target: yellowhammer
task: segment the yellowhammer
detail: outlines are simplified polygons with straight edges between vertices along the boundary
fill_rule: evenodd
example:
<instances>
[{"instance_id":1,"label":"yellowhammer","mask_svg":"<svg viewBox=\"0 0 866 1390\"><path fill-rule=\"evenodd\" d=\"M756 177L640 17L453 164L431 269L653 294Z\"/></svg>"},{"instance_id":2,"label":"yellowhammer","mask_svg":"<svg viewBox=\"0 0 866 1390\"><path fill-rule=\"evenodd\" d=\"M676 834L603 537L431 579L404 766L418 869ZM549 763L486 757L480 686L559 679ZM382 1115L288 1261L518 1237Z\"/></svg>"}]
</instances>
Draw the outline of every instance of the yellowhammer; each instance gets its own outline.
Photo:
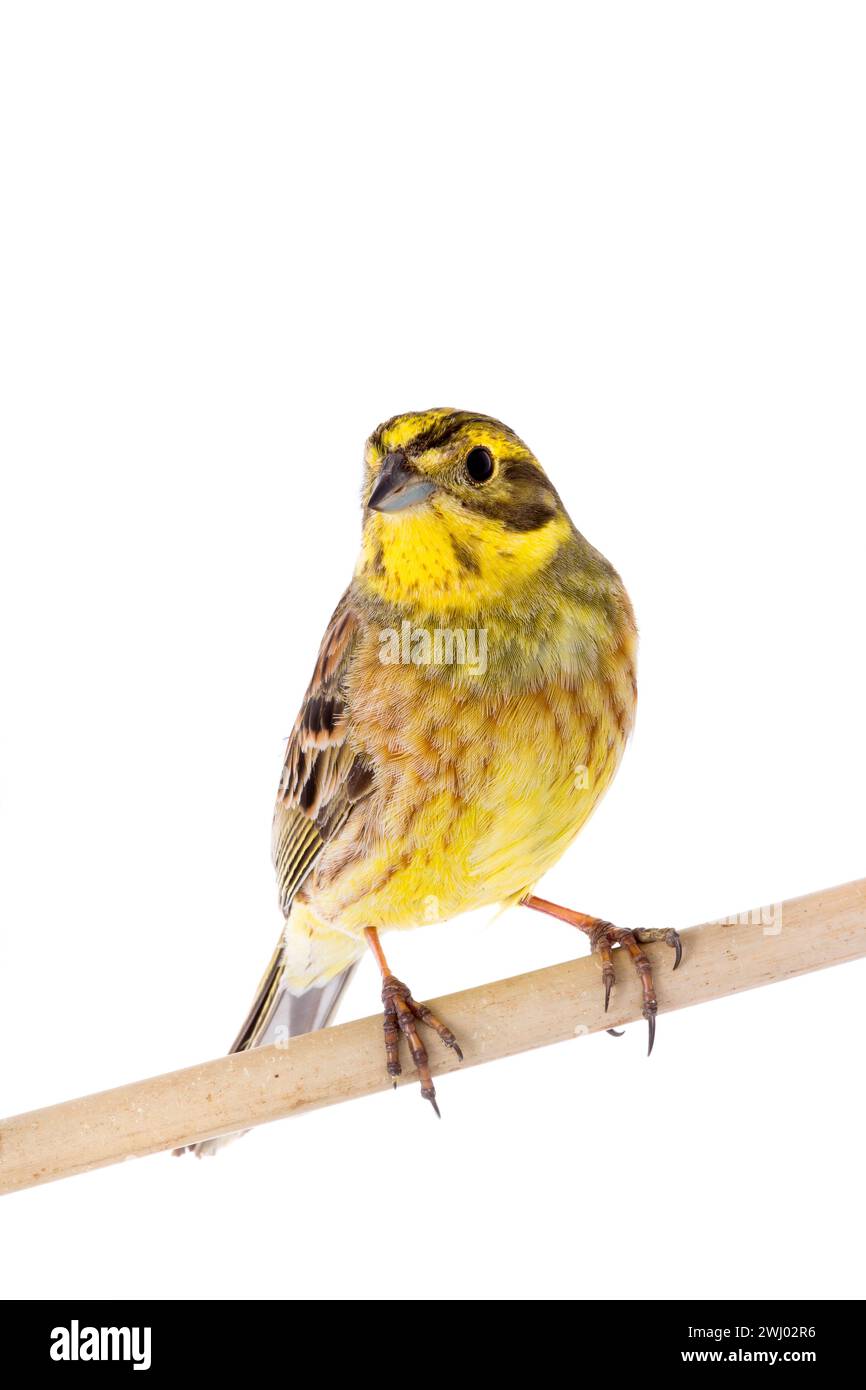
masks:
<instances>
[{"instance_id":1,"label":"yellowhammer","mask_svg":"<svg viewBox=\"0 0 866 1390\"><path fill-rule=\"evenodd\" d=\"M487 416L447 408L397 416L379 427L366 443L361 552L355 574L326 631L315 671L288 745L274 816L273 853L286 927L232 1051L326 1026L358 958L370 946L382 972L387 1070L396 1077L401 1032L410 1047L425 1097L439 1112L419 1025L428 1025L460 1055L454 1036L390 971L377 934L384 929L409 928L491 904L522 904L564 919L588 934L601 959L606 1002L614 982L612 947L625 947L640 975L652 1049L657 1006L651 970L641 942L665 938L681 957L677 933L627 931L532 896L533 887L569 845L600 799L616 771L635 716L636 629L630 600L615 569L578 533L536 457L509 428Z\"/></svg>"}]
</instances>

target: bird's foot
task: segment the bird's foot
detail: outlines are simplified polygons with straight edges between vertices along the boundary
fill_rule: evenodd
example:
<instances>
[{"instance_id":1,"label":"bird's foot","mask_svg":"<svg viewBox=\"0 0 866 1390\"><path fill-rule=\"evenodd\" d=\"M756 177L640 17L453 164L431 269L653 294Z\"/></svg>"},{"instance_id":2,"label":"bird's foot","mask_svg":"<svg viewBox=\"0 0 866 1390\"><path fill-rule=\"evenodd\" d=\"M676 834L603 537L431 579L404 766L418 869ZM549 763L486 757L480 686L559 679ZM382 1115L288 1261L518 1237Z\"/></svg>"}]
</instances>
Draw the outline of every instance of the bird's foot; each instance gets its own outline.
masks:
<instances>
[{"instance_id":1,"label":"bird's foot","mask_svg":"<svg viewBox=\"0 0 866 1390\"><path fill-rule=\"evenodd\" d=\"M459 1060L463 1061L463 1054L453 1034L432 1012L427 1006L414 1000L408 987L391 974L383 977L382 999L384 1007L384 1030L387 1072L394 1080L401 1075L402 1069L399 1057L399 1046L401 1033L406 1040L418 1073L422 1097L430 1102L437 1116L441 1118L429 1064L429 1058L420 1036L417 1024L422 1024L434 1030L445 1045L454 1051Z\"/></svg>"},{"instance_id":2,"label":"bird's foot","mask_svg":"<svg viewBox=\"0 0 866 1390\"><path fill-rule=\"evenodd\" d=\"M674 971L682 960L682 945L680 935L674 929L632 930L618 928L609 922L567 909L534 897L529 897L524 900L524 905L567 922L589 936L593 952L600 958L602 966L602 983L605 994L605 1011L607 1011L616 977L613 960L613 950L626 950L640 979L643 996L642 1013L648 1024L648 1056L652 1053L655 1037L655 1029L658 1006L651 963L642 948L646 944L662 940L675 951Z\"/></svg>"},{"instance_id":3,"label":"bird's foot","mask_svg":"<svg viewBox=\"0 0 866 1390\"><path fill-rule=\"evenodd\" d=\"M627 950L640 980L643 996L642 1013L648 1024L648 1057L653 1051L658 1005L651 963L642 948L647 943L663 941L675 950L674 970L678 967L682 958L682 947L679 935L675 930L635 930L621 929L608 922L598 921L592 929L582 928L590 936L593 952L600 957L602 964L602 982L605 993L605 1012L608 1008L612 989L615 983L615 971L613 961L613 950Z\"/></svg>"}]
</instances>

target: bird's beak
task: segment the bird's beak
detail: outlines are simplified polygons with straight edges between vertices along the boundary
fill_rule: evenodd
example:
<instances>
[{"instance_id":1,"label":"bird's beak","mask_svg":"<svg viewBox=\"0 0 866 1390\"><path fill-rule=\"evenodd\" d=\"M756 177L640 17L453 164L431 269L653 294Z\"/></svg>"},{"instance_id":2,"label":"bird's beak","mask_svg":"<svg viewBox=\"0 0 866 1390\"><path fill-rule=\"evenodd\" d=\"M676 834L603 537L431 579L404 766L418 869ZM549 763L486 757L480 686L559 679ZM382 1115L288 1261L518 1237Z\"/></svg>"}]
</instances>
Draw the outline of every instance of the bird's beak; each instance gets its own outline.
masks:
<instances>
[{"instance_id":1,"label":"bird's beak","mask_svg":"<svg viewBox=\"0 0 866 1390\"><path fill-rule=\"evenodd\" d=\"M404 510L426 499L434 490L434 484L425 479L408 465L405 454L399 450L386 455L377 481L368 503L369 507L380 512L391 513Z\"/></svg>"}]
</instances>

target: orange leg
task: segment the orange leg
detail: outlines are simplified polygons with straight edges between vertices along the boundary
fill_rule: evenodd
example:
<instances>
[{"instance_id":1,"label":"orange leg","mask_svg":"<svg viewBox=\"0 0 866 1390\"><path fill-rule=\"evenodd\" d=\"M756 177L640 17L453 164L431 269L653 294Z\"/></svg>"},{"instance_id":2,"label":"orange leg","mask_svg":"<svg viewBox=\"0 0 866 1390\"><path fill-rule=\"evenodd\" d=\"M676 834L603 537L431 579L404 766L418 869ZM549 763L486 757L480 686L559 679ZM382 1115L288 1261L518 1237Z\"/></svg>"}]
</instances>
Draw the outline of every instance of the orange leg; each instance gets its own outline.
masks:
<instances>
[{"instance_id":1,"label":"orange leg","mask_svg":"<svg viewBox=\"0 0 866 1390\"><path fill-rule=\"evenodd\" d=\"M607 1010L615 978L612 953L614 948L627 950L640 979L643 995L643 1016L647 1020L649 1032L648 1055L652 1053L655 1037L655 1023L658 1007L651 964L642 948L643 944L656 941L664 941L675 950L674 970L678 967L682 958L682 944L678 933L673 930L623 930L606 921L562 907L537 897L529 896L523 900L522 905L554 917L576 927L589 936L593 951L599 955L602 963L602 981L605 992L605 1010Z\"/></svg>"},{"instance_id":2,"label":"orange leg","mask_svg":"<svg viewBox=\"0 0 866 1390\"><path fill-rule=\"evenodd\" d=\"M437 1116L441 1118L429 1065L429 1058L418 1031L417 1022L432 1028L444 1044L455 1052L459 1060L463 1061L463 1054L452 1032L424 1005L416 1002L407 987L392 975L375 928L366 928L365 936L382 974L383 989L385 1053L388 1075L396 1079L402 1070L399 1058L400 1033L405 1037L419 1076L422 1097L430 1102Z\"/></svg>"}]
</instances>

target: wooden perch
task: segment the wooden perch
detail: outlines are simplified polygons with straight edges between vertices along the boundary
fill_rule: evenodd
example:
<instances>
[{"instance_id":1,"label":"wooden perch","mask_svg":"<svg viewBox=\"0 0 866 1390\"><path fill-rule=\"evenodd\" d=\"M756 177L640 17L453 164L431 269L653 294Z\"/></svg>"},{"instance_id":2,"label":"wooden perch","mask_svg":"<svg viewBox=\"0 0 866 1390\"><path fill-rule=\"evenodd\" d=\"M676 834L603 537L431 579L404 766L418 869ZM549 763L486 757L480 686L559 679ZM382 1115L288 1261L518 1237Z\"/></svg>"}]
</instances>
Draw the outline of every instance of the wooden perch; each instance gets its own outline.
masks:
<instances>
[{"instance_id":1,"label":"wooden perch","mask_svg":"<svg viewBox=\"0 0 866 1390\"><path fill-rule=\"evenodd\" d=\"M17 1116L0 1123L0 1194L261 1124L383 1090L392 1084L385 1072L381 1015L293 1039L284 1047L270 1046ZM683 1008L866 956L866 879L720 922L692 928L683 933L684 960L674 975L669 948L661 944L647 948L655 967L660 1013ZM428 1001L460 1038L467 1067L635 1021L641 1017L639 981L625 958L617 960L617 981L608 1015L604 1013L598 961L585 955L575 961ZM455 1070L460 1064L434 1038L430 1042L433 1074ZM402 1081L415 1084L414 1070L409 1062Z\"/></svg>"}]
</instances>

